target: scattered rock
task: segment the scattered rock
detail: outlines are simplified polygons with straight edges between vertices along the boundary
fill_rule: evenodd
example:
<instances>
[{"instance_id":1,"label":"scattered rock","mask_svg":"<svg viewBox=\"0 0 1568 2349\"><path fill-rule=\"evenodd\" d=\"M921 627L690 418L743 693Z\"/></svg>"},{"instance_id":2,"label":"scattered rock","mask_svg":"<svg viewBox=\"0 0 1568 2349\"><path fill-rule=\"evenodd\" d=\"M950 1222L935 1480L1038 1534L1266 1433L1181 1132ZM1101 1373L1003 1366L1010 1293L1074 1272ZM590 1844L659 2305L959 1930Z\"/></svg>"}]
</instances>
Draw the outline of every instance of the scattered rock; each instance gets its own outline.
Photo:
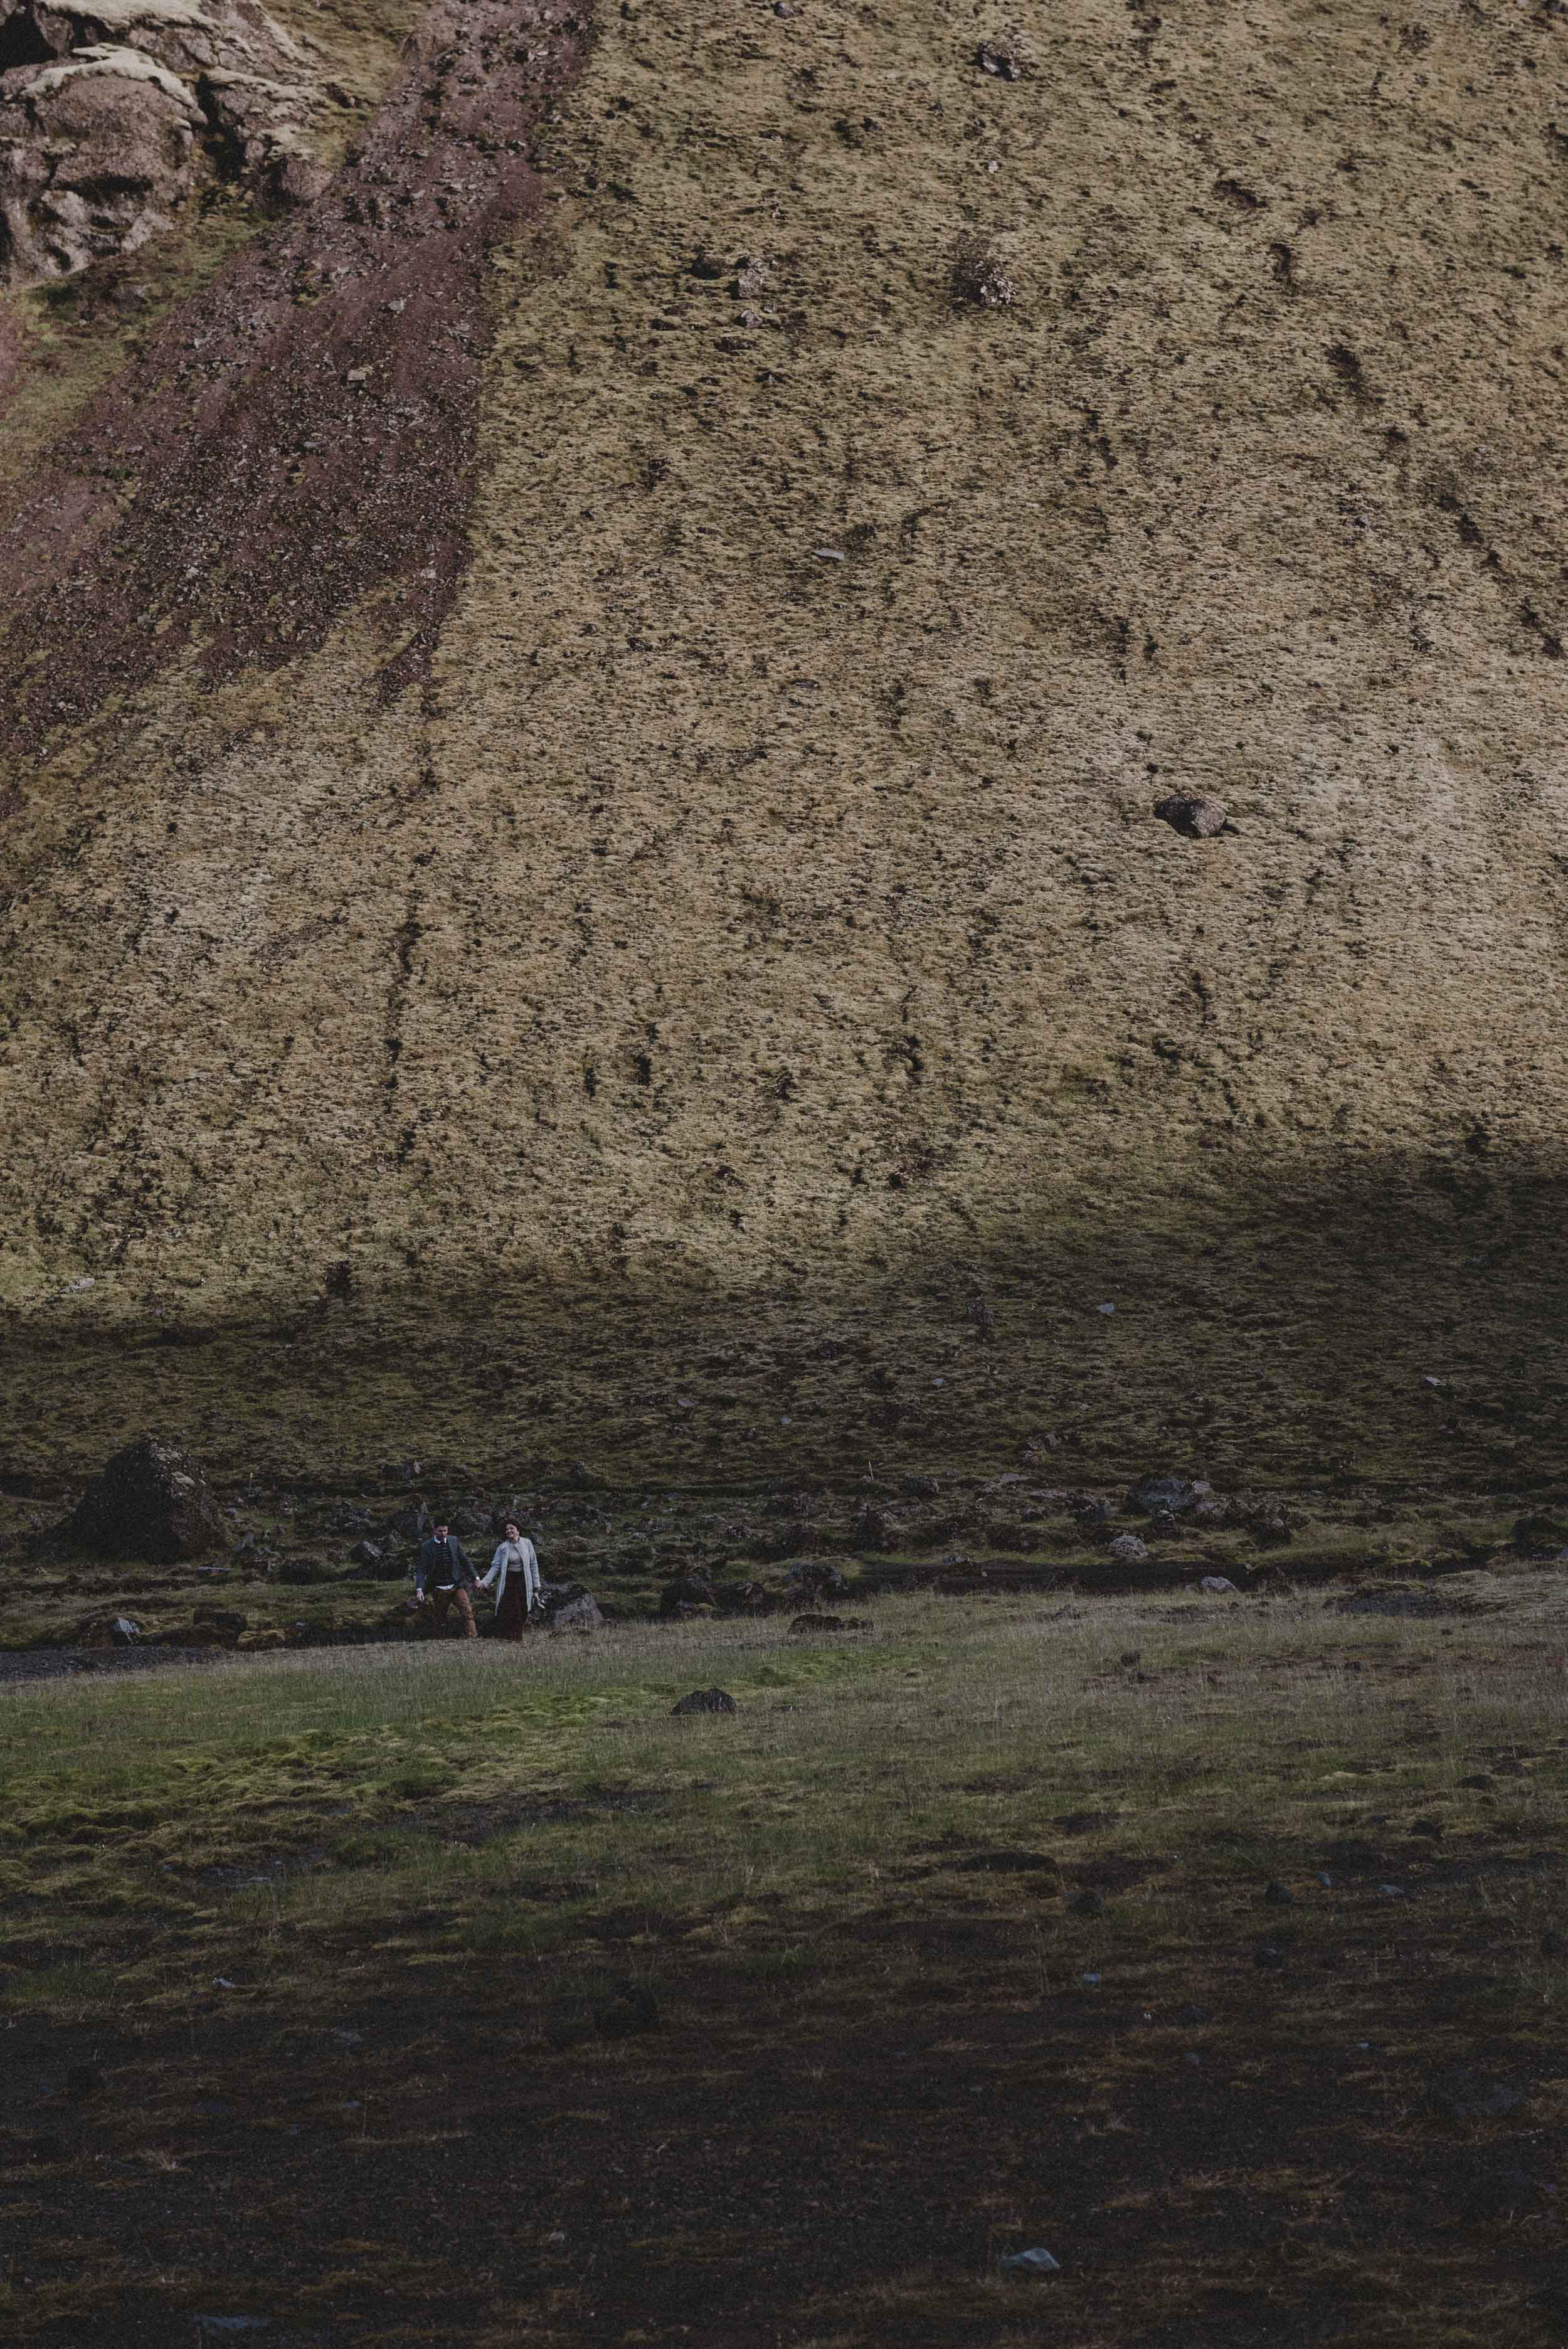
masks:
<instances>
[{"instance_id":1,"label":"scattered rock","mask_svg":"<svg viewBox=\"0 0 1568 2349\"><path fill-rule=\"evenodd\" d=\"M171 1564L227 1548L226 1531L219 1507L198 1464L180 1448L144 1435L114 1454L61 1529L73 1545L109 1557L137 1558L156 1564Z\"/></svg>"},{"instance_id":2,"label":"scattered rock","mask_svg":"<svg viewBox=\"0 0 1568 2349\"><path fill-rule=\"evenodd\" d=\"M706 1713L735 1714L738 1709L733 1697L721 1688L716 1686L692 1692L676 1703L672 1710L673 1716L682 1717Z\"/></svg>"},{"instance_id":3,"label":"scattered rock","mask_svg":"<svg viewBox=\"0 0 1568 2349\"><path fill-rule=\"evenodd\" d=\"M1024 2280L1044 2278L1060 2271L1060 2265L1047 2251L1042 2247L1036 2247L1019 2253L1004 2257L1000 2262L1001 2271Z\"/></svg>"},{"instance_id":4,"label":"scattered rock","mask_svg":"<svg viewBox=\"0 0 1568 2349\"><path fill-rule=\"evenodd\" d=\"M337 1579L335 1568L326 1561L302 1554L284 1558L275 1568L275 1578L284 1584L294 1586L312 1586L328 1583Z\"/></svg>"},{"instance_id":5,"label":"scattered rock","mask_svg":"<svg viewBox=\"0 0 1568 2349\"><path fill-rule=\"evenodd\" d=\"M1008 37L982 39L975 49L975 63L983 73L1014 83L1022 78L1026 69L1025 61L1016 41Z\"/></svg>"},{"instance_id":6,"label":"scattered rock","mask_svg":"<svg viewBox=\"0 0 1568 2349\"><path fill-rule=\"evenodd\" d=\"M1289 1886L1277 1878L1266 1883L1264 1895L1264 1903L1273 1906L1288 1906L1294 1903L1295 1895Z\"/></svg>"},{"instance_id":7,"label":"scattered rock","mask_svg":"<svg viewBox=\"0 0 1568 2349\"><path fill-rule=\"evenodd\" d=\"M1430 2085L1429 2099L1433 2109L1447 2118L1460 2120L1491 2119L1507 2116L1528 2101L1529 2090L1515 2081L1482 2075L1462 2065L1435 2077Z\"/></svg>"},{"instance_id":8,"label":"scattered rock","mask_svg":"<svg viewBox=\"0 0 1568 2349\"><path fill-rule=\"evenodd\" d=\"M1009 306L1015 299L1015 285L991 240L973 232L961 238L954 251L950 277L953 297L959 305L988 307Z\"/></svg>"},{"instance_id":9,"label":"scattered rock","mask_svg":"<svg viewBox=\"0 0 1568 2349\"><path fill-rule=\"evenodd\" d=\"M1239 1595L1237 1588L1228 1578L1218 1575L1208 1575L1201 1578L1199 1587L1202 1591L1218 1595Z\"/></svg>"},{"instance_id":10,"label":"scattered rock","mask_svg":"<svg viewBox=\"0 0 1568 2349\"><path fill-rule=\"evenodd\" d=\"M1113 1539L1109 1546L1109 1557L1119 1566L1132 1566L1147 1562L1150 1554L1147 1544L1137 1536L1124 1533Z\"/></svg>"},{"instance_id":11,"label":"scattered rock","mask_svg":"<svg viewBox=\"0 0 1568 2349\"><path fill-rule=\"evenodd\" d=\"M1192 1509L1200 1498L1200 1489L1194 1482L1173 1475L1151 1474L1140 1478L1128 1490L1124 1505L1130 1514L1152 1516L1160 1513L1180 1516Z\"/></svg>"},{"instance_id":12,"label":"scattered rock","mask_svg":"<svg viewBox=\"0 0 1568 2349\"><path fill-rule=\"evenodd\" d=\"M659 1613L665 1619L691 1614L698 1609L711 1609L717 1603L717 1594L711 1582L706 1575L695 1570L677 1577L668 1583L661 1593Z\"/></svg>"},{"instance_id":13,"label":"scattered rock","mask_svg":"<svg viewBox=\"0 0 1568 2349\"><path fill-rule=\"evenodd\" d=\"M610 2000L593 2009L594 2027L601 2036L616 2040L658 2028L663 2018L656 1997L645 1984L629 1984L620 1987Z\"/></svg>"},{"instance_id":14,"label":"scattered rock","mask_svg":"<svg viewBox=\"0 0 1568 2349\"><path fill-rule=\"evenodd\" d=\"M1225 829L1227 822L1226 811L1222 803L1210 797L1171 794L1155 802L1153 813L1183 836L1191 839L1214 837Z\"/></svg>"}]
</instances>

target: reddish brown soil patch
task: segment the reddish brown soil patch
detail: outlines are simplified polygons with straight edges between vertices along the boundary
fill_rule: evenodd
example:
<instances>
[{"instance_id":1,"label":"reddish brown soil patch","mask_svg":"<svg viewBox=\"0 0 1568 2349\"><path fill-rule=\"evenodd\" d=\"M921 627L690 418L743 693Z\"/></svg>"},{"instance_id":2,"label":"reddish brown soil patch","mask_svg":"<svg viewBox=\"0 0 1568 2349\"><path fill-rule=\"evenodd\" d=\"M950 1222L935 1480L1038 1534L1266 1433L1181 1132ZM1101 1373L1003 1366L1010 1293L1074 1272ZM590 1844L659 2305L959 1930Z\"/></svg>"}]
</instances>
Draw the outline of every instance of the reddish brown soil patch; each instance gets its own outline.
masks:
<instances>
[{"instance_id":1,"label":"reddish brown soil patch","mask_svg":"<svg viewBox=\"0 0 1568 2349\"><path fill-rule=\"evenodd\" d=\"M531 132L584 58L588 35L567 0L480 0L431 7L364 143L316 202L254 244L164 324L147 352L92 404L71 440L31 489L11 490L0 512L0 634L6 654L0 725L25 744L88 717L108 695L132 692L193 643L213 681L247 664L275 665L317 647L338 616L372 588L381 591L397 639L383 678L389 692L419 673L468 556L465 524L474 482L479 388L489 329L481 275L486 253L539 211L542 186L526 152Z\"/></svg>"}]
</instances>

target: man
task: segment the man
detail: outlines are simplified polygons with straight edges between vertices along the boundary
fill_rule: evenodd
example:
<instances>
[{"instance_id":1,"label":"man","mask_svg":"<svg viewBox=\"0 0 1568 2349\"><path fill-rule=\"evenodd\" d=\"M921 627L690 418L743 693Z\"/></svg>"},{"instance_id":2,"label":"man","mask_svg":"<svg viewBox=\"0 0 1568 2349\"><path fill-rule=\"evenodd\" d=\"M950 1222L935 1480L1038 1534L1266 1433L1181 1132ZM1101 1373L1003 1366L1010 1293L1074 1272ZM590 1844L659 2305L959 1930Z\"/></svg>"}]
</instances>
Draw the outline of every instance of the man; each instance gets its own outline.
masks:
<instances>
[{"instance_id":1,"label":"man","mask_svg":"<svg viewBox=\"0 0 1568 2349\"><path fill-rule=\"evenodd\" d=\"M478 1637L471 1594L478 1582L475 1568L444 1520L436 1524L432 1535L421 1544L415 1572L415 1602L424 1605L428 1592L428 1611L433 1630L441 1630L449 1608L455 1603L466 1640Z\"/></svg>"}]
</instances>

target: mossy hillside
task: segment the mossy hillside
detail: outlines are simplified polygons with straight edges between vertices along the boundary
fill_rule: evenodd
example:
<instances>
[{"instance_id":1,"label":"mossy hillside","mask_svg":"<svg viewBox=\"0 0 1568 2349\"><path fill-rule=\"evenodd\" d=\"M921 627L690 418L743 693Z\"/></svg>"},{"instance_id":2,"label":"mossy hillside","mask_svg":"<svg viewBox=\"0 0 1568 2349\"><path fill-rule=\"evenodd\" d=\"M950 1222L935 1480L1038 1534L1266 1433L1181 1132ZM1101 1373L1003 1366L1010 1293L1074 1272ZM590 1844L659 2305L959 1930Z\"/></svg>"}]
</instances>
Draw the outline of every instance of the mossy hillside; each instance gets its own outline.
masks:
<instances>
[{"instance_id":1,"label":"mossy hillside","mask_svg":"<svg viewBox=\"0 0 1568 2349\"><path fill-rule=\"evenodd\" d=\"M1077 1421L1119 1474L1179 1446L1259 1477L1348 1458L1376 1474L1551 1473L1559 1423L1557 867L1558 563L1549 21L1455 22L1414 43L1369 7L1341 10L1331 40L1278 9L1226 30L1084 5L1028 31L1033 73L1011 84L978 73L967 8L753 11L650 5L604 20L588 72L548 140L546 232L494 258L495 323L470 567L425 689L377 698L397 610L358 614L323 654L202 690L191 662L16 775L5 1071L6 1377L17 1451L87 1468L133 1422L170 1416L232 1458L361 1464L402 1446L485 1463L528 1443L646 1475L670 1457L771 1476L823 1455L1006 1466L1027 1436ZM955 241L994 234L1017 289L1010 309L956 309L947 282ZM1237 829L1194 843L1150 813L1169 787L1215 791Z\"/></svg>"}]
</instances>

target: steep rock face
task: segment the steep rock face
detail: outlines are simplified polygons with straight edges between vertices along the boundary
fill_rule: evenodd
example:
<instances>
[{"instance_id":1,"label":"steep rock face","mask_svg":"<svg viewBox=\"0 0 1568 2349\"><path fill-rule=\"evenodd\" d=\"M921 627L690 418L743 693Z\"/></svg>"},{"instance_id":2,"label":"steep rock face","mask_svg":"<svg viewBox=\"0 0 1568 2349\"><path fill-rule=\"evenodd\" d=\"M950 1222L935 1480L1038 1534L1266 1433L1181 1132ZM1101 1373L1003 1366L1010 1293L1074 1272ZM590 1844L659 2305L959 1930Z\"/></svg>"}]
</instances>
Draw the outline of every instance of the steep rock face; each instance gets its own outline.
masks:
<instances>
[{"instance_id":1,"label":"steep rock face","mask_svg":"<svg viewBox=\"0 0 1568 2349\"><path fill-rule=\"evenodd\" d=\"M1032 28L1014 78L977 63L973 13L926 0L847 14L654 0L612 15L560 124L548 62L528 119L493 110L563 15L497 8L477 49L440 20L356 161L310 217L177 322L18 503L0 562L7 823L0 1272L22 1361L84 1444L115 1383L262 1423L282 1451L552 1453L750 1464L830 1443L855 1460L1039 1443L1284 1447L1295 1465L1356 1453L1468 1471L1555 1440L1565 989L1563 546L1554 16L1398 26L1365 6L1181 16L1080 1ZM979 238L1014 298L954 303L954 252ZM133 1350L139 1330L184 1315L212 1349ZM526 155L542 170L549 234L522 234Z\"/></svg>"},{"instance_id":2,"label":"steep rock face","mask_svg":"<svg viewBox=\"0 0 1568 2349\"><path fill-rule=\"evenodd\" d=\"M249 176L262 192L282 202L307 197L325 182L309 150L311 118L323 106L296 43L251 0L95 0L91 8L54 8L26 0L5 13L0 0L0 286L63 276L113 255L132 254L171 224L203 165Z\"/></svg>"}]
</instances>

